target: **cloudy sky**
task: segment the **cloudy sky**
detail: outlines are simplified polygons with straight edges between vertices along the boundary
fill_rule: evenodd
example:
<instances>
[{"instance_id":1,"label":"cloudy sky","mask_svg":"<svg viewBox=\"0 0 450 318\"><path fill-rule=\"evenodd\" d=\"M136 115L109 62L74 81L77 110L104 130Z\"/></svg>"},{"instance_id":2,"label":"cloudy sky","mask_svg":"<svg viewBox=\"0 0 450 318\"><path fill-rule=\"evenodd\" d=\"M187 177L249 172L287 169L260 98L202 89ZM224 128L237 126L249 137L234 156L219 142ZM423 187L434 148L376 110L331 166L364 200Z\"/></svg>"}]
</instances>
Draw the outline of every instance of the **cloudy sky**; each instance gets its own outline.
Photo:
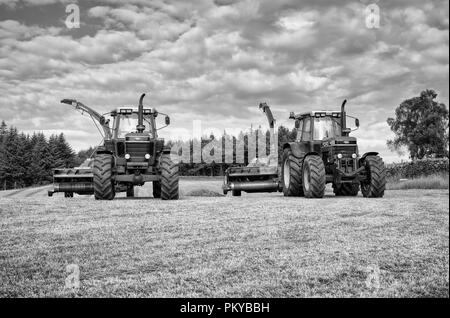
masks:
<instances>
[{"instance_id":1,"label":"cloudy sky","mask_svg":"<svg viewBox=\"0 0 450 318\"><path fill-rule=\"evenodd\" d=\"M419 94L421 90L432 88L438 92L438 100L449 106L449 10L447 1L397 0L324 1L320 0L242 1L222 0L168 1L159 0L151 1L136 0L127 2L116 0L85 1L29 0L0 0L0 118L24 131L42 131L47 134L63 132L76 150L99 144L101 139L93 123L68 106L58 103L63 98L75 98L103 112L125 105L136 105L140 92L148 92L146 104L172 116L171 133L176 137L186 137L192 133L192 120L201 120L206 131L212 128L231 131L265 123L265 119L256 107L261 100L271 105L279 124L294 126L287 118L290 111L298 112L319 109L338 109L343 98L348 98L348 113L360 118L362 128L353 135L359 138L360 151L376 150L380 152L388 163L401 158L387 149L385 140L392 137L386 120L402 100ZM66 28L66 5L76 3L80 10L80 28ZM380 9L380 28L367 28L365 8L374 2ZM167 138L170 132L167 128L160 133Z\"/></svg>"}]
</instances>

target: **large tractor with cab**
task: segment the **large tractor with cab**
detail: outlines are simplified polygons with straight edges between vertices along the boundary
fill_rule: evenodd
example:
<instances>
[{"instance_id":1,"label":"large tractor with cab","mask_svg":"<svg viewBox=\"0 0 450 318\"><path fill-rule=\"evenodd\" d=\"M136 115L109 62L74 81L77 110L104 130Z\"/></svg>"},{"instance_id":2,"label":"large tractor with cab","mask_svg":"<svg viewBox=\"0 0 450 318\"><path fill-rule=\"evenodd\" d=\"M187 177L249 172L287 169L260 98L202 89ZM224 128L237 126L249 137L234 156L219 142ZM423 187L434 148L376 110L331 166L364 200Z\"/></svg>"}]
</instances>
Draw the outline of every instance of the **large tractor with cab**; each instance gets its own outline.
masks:
<instances>
[{"instance_id":1,"label":"large tractor with cab","mask_svg":"<svg viewBox=\"0 0 450 318\"><path fill-rule=\"evenodd\" d=\"M346 100L343 101L340 111L312 111L299 114L291 113L289 118L295 120L295 126L298 132L296 141L283 144L283 159L281 169L281 176L282 190L285 196L303 196L307 198L322 198L325 193L325 185L331 183L335 196L356 196L361 189L362 196L372 198L383 197L386 183L386 170L382 159L377 152L368 152L360 155L356 138L348 136L353 129L347 128L347 117L355 119L356 130L359 126L359 120L346 114L345 108Z\"/></svg>"},{"instance_id":2,"label":"large tractor with cab","mask_svg":"<svg viewBox=\"0 0 450 318\"><path fill-rule=\"evenodd\" d=\"M148 182L153 182L153 197L165 200L179 199L179 176L178 167L171 159L169 146L165 144L164 139L158 137L156 123L157 115L165 115L165 126L158 129L166 127L170 124L170 118L165 114L159 112L155 109L144 107L143 103L144 93L139 100L138 107L120 107L106 114L102 115L93 109L74 99L63 99L61 102L72 106L83 113L87 113L94 121L100 125L103 131L103 145L96 148L89 166L64 169L55 169L53 190L49 191L49 196L56 192L64 192L66 197L73 197L74 192L81 195L94 195L96 200L113 200L117 192L126 192L127 197L134 197L134 186L141 186Z\"/></svg>"}]
</instances>

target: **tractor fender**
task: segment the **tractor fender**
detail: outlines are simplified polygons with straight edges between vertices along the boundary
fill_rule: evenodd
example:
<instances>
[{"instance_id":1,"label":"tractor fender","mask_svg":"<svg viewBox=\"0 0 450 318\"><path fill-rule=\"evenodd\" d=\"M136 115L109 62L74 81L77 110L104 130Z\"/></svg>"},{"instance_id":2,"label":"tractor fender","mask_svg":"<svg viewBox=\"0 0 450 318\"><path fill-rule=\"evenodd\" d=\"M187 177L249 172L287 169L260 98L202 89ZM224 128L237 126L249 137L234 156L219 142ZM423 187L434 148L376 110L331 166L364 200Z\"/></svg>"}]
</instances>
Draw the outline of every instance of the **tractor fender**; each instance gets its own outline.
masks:
<instances>
[{"instance_id":1,"label":"tractor fender","mask_svg":"<svg viewBox=\"0 0 450 318\"><path fill-rule=\"evenodd\" d=\"M162 153L165 154L170 154L171 152L171 148L168 146L164 146L162 150Z\"/></svg>"},{"instance_id":2,"label":"tractor fender","mask_svg":"<svg viewBox=\"0 0 450 318\"><path fill-rule=\"evenodd\" d=\"M380 153L376 152L366 152L359 160L360 167L364 162L366 157L369 156L376 156Z\"/></svg>"},{"instance_id":3,"label":"tractor fender","mask_svg":"<svg viewBox=\"0 0 450 318\"><path fill-rule=\"evenodd\" d=\"M305 156L306 152L306 150L303 144L295 142L288 142L290 143L285 143L283 146L283 151L286 149L291 149L293 155L298 158L302 158Z\"/></svg>"},{"instance_id":4,"label":"tractor fender","mask_svg":"<svg viewBox=\"0 0 450 318\"><path fill-rule=\"evenodd\" d=\"M304 144L296 142L291 142L289 143L285 143L283 146L283 151L286 149L291 149L292 152L295 157L301 159L309 155L319 155L320 157L320 154L316 152L310 152Z\"/></svg>"},{"instance_id":5,"label":"tractor fender","mask_svg":"<svg viewBox=\"0 0 450 318\"><path fill-rule=\"evenodd\" d=\"M103 146L99 147L98 146L96 153L97 154L108 154L112 155L113 153L105 147Z\"/></svg>"}]
</instances>

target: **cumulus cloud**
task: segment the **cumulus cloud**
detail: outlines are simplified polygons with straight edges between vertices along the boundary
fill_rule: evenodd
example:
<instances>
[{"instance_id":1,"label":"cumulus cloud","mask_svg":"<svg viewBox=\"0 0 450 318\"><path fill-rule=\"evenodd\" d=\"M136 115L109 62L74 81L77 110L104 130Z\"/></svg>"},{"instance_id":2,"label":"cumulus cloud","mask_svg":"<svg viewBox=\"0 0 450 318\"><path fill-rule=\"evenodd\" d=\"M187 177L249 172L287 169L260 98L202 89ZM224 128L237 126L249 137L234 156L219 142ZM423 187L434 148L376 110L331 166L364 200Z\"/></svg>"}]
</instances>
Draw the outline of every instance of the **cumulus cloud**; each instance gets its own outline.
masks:
<instances>
[{"instance_id":1,"label":"cumulus cloud","mask_svg":"<svg viewBox=\"0 0 450 318\"><path fill-rule=\"evenodd\" d=\"M271 104L279 124L293 126L287 119L289 111L339 108L341 100L347 97L349 113L361 118L362 128L354 134L361 139L361 151L372 149L379 151L390 161L398 159L397 154L389 152L385 144L391 133L385 122L402 100L419 94L422 89L435 88L440 100L448 105L448 6L445 1L379 1L381 16L380 29L368 29L365 25L364 10L369 1L347 1L333 2L320 0L244 1L219 0L173 1L157 1L131 0L125 4L118 0L78 1L82 9L81 30L67 30L63 23L65 1L48 0L44 2L31 0L5 2L0 0L0 6L8 15L0 24L0 103L2 111L0 118L24 130L65 131L78 150L93 144L91 136L99 136L94 125L87 124L88 119L58 102L63 98L76 98L104 112L121 105L135 105L140 92L148 92L147 103L172 116L173 135L185 136L192 128L192 120L198 119L220 130L246 129L252 124L264 124L264 118L255 108L261 100ZM45 26L27 19L40 6L51 7L62 8L61 17L46 16ZM170 131L161 130L163 135L170 136Z\"/></svg>"}]
</instances>

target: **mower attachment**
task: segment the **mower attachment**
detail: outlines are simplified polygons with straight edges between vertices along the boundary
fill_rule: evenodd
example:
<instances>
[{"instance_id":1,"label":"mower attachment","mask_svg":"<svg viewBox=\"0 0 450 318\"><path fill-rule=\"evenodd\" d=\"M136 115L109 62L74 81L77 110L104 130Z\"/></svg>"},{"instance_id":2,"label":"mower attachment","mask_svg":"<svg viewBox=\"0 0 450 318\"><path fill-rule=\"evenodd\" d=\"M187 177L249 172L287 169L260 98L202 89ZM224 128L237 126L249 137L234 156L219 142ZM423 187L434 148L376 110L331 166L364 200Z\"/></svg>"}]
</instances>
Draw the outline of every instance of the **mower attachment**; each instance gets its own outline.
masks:
<instances>
[{"instance_id":1,"label":"mower attachment","mask_svg":"<svg viewBox=\"0 0 450 318\"><path fill-rule=\"evenodd\" d=\"M93 172L91 167L76 167L78 168L58 169L54 169L53 182L53 190L48 191L48 196L52 196L55 192L64 192L66 197L73 197L73 194L76 193L80 195L90 195L94 194L93 177Z\"/></svg>"}]
</instances>

